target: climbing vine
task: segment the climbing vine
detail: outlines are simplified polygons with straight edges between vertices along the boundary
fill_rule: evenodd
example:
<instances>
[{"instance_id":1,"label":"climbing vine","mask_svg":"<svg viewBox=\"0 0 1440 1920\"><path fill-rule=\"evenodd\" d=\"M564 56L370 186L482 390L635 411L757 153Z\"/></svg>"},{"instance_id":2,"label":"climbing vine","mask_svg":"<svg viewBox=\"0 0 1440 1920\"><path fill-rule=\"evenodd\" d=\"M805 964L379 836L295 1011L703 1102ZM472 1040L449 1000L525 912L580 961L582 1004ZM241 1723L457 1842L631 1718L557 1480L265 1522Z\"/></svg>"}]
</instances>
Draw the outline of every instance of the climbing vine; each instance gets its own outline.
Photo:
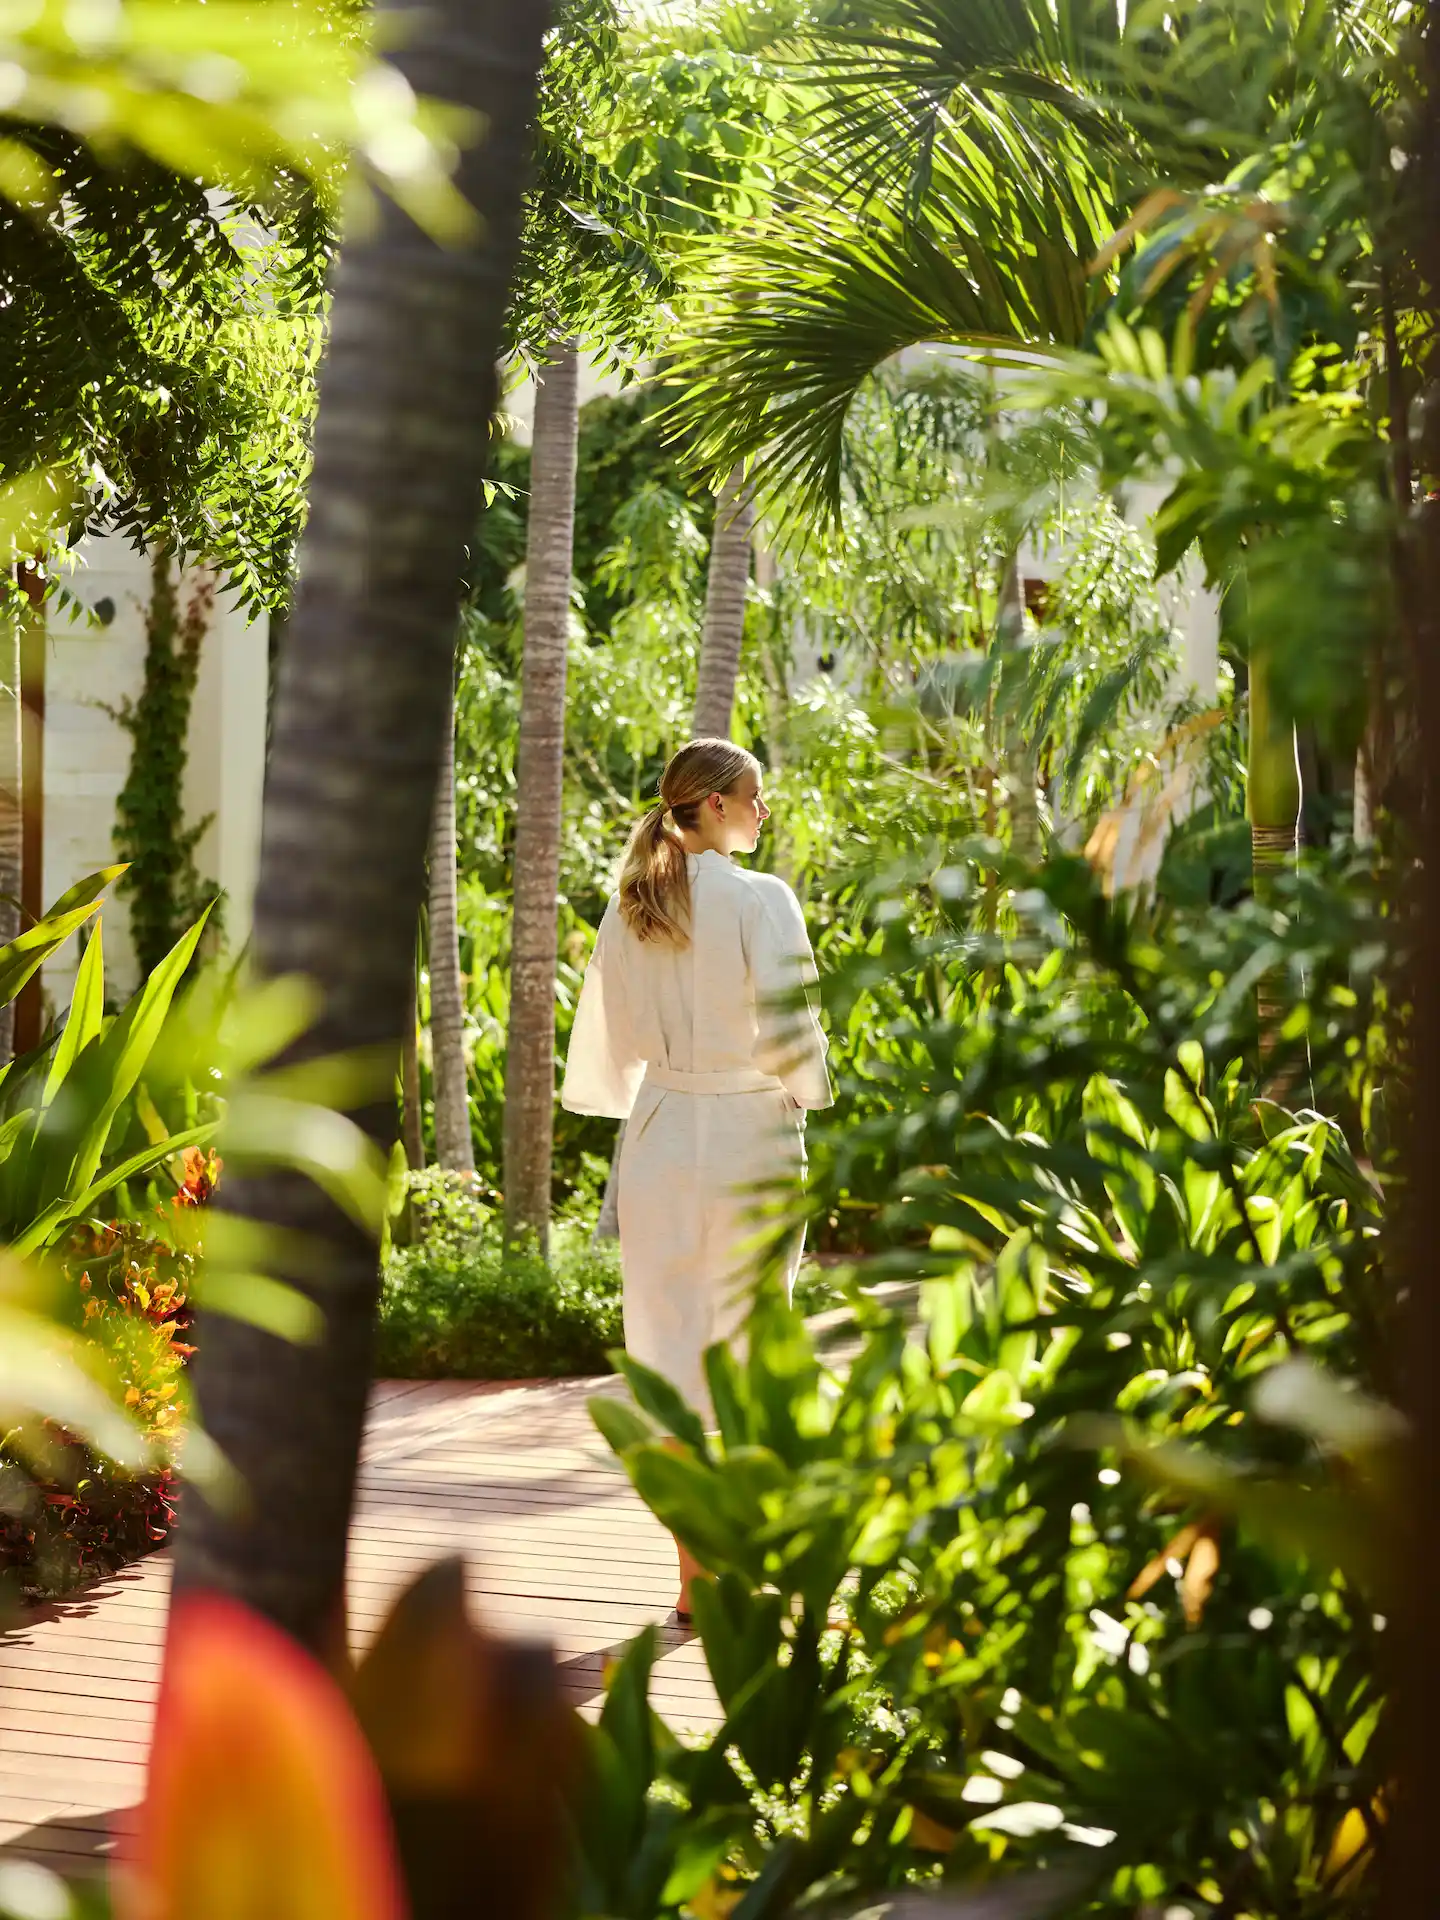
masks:
<instances>
[{"instance_id":1,"label":"climbing vine","mask_svg":"<svg viewBox=\"0 0 1440 1920\"><path fill-rule=\"evenodd\" d=\"M117 889L129 898L133 944L142 972L152 971L218 888L198 873L193 854L213 816L184 825L183 792L189 724L203 643L214 610L214 581L203 575L194 583L182 604L173 556L162 550L154 554L142 688L137 698L111 711L134 740L129 774L117 800L115 846L129 866Z\"/></svg>"}]
</instances>

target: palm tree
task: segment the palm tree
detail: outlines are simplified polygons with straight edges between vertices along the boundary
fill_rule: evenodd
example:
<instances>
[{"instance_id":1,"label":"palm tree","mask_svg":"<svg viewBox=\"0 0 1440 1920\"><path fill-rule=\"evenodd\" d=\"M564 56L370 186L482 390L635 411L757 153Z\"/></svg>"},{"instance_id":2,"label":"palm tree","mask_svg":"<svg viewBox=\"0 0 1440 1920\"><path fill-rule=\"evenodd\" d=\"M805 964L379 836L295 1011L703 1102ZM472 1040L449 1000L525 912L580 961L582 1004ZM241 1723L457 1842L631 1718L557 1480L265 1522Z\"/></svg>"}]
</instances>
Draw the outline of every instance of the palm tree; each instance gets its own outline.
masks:
<instances>
[{"instance_id":1,"label":"palm tree","mask_svg":"<svg viewBox=\"0 0 1440 1920\"><path fill-rule=\"evenodd\" d=\"M821 519L839 509L846 414L863 383L892 354L922 343L953 343L980 356L1077 345L1115 297L1120 240L1144 227L1136 202L1162 219L1270 137L1284 110L1295 125L1312 123L1326 107L1326 82L1384 27L1366 5L1318 9L1303 18L1239 0L1208 14L1203 35L1184 3L1160 21L1104 0L1056 10L1035 0L997 7L947 0L839 0L823 14L809 56L830 103L807 129L801 179L781 219L722 250L679 370L689 378L680 411L713 475L746 462L761 498L780 522ZM1252 728L1250 786L1258 884L1295 845L1293 735L1266 713ZM1240 263L1220 212L1191 251L1182 227L1174 261ZM1218 284L1203 271L1174 276L1172 300ZM1250 131L1236 117L1240 106L1257 117ZM1129 292L1149 297L1140 274Z\"/></svg>"},{"instance_id":2,"label":"palm tree","mask_svg":"<svg viewBox=\"0 0 1440 1920\"><path fill-rule=\"evenodd\" d=\"M464 1040L465 997L460 963L457 894L453 681L443 738L440 776L436 788L429 859L428 938L432 1075L436 1155L440 1168L474 1174L475 1164L469 1112L468 1077Z\"/></svg>"},{"instance_id":3,"label":"palm tree","mask_svg":"<svg viewBox=\"0 0 1440 1920\"><path fill-rule=\"evenodd\" d=\"M717 498L707 580L707 591L698 667L693 729L695 736L729 737L743 640L755 512L754 502L742 468L736 467L726 476Z\"/></svg>"},{"instance_id":4,"label":"palm tree","mask_svg":"<svg viewBox=\"0 0 1440 1920\"><path fill-rule=\"evenodd\" d=\"M707 576L707 585L692 730L694 736L729 737L743 639L755 517L754 498L739 465L726 476L717 497ZM594 1232L595 1241L617 1240L620 1163L625 1137L625 1123L621 1121L612 1152L611 1164Z\"/></svg>"},{"instance_id":5,"label":"palm tree","mask_svg":"<svg viewBox=\"0 0 1440 1920\"><path fill-rule=\"evenodd\" d=\"M558 939L557 914L562 818L567 650L570 619L579 407L579 354L575 339L555 339L539 375L533 423L524 602L521 719L517 761L510 1005L505 1074L504 1219L507 1242L532 1232L543 1252L548 1243L555 1087L555 985Z\"/></svg>"},{"instance_id":6,"label":"palm tree","mask_svg":"<svg viewBox=\"0 0 1440 1920\"><path fill-rule=\"evenodd\" d=\"M397 1063L411 999L415 940L468 546L482 505L482 485L508 284L516 255L546 8L534 0L442 0L406 9L395 62L416 94L453 104L485 129L481 143L462 157L457 180L480 216L468 242L443 247L389 202L342 253L320 390L309 523L280 667L254 924L254 960L264 976L307 975L321 990L321 1014L296 1051L302 1057L380 1048ZM234 1182L227 1206L307 1249L292 1280L321 1306L325 1331L314 1344L290 1344L243 1322L201 1313L195 1385L207 1428L245 1485L244 1503L215 1505L189 1497L175 1552L178 1585L225 1590L264 1612L302 1642L342 1661L345 1548L366 1398L378 1277L376 1244L298 1173ZM387 1083L358 1117L383 1149L394 1141L395 1104Z\"/></svg>"},{"instance_id":7,"label":"palm tree","mask_svg":"<svg viewBox=\"0 0 1440 1920\"><path fill-rule=\"evenodd\" d=\"M18 592L8 596L0 612L0 637L4 650L0 660L0 945L14 939L21 930L19 903L23 882L20 666L21 599ZM0 1065L13 1057L14 1009L8 1002L0 1011Z\"/></svg>"},{"instance_id":8,"label":"palm tree","mask_svg":"<svg viewBox=\"0 0 1440 1920\"><path fill-rule=\"evenodd\" d=\"M402 1041L400 1078L401 1134L407 1167L412 1171L422 1171L426 1164L424 1143L419 1048L419 957L417 952L410 999Z\"/></svg>"}]
</instances>

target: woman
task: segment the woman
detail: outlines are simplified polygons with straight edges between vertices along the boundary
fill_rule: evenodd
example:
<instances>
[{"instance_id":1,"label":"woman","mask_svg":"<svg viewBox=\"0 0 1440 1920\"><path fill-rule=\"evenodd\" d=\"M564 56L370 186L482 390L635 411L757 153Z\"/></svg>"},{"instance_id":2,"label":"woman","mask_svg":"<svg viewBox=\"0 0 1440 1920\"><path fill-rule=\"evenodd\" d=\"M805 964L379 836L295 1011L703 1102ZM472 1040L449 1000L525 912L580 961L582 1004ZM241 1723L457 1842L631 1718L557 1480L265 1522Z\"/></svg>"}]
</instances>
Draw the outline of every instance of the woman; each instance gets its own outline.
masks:
<instances>
[{"instance_id":1,"label":"woman","mask_svg":"<svg viewBox=\"0 0 1440 1920\"><path fill-rule=\"evenodd\" d=\"M673 1382L692 1405L708 1410L703 1351L740 1330L754 1277L755 1188L804 1171L804 1112L832 1104L824 1037L802 987L815 979L814 962L798 901L782 880L733 865L733 854L754 852L768 813L758 761L728 741L701 738L680 749L663 772L659 802L636 827L598 935L572 1030L562 1097L567 1110L629 1120L619 1170L619 1224L626 1351ZM681 1545L679 1618L685 1625L695 1564ZM785 1281L792 1287L801 1249L796 1244Z\"/></svg>"}]
</instances>

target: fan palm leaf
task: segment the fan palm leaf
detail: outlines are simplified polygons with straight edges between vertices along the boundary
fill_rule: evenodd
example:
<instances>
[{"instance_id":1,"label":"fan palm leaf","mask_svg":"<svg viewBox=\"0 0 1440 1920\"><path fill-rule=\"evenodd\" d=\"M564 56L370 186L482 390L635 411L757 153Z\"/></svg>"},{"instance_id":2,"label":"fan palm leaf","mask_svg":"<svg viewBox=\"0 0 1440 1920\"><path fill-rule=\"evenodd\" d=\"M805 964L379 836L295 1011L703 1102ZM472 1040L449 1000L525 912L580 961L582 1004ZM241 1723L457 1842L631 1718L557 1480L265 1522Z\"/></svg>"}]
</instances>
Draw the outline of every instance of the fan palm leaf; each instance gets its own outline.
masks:
<instances>
[{"instance_id":1,"label":"fan palm leaf","mask_svg":"<svg viewBox=\"0 0 1440 1920\"><path fill-rule=\"evenodd\" d=\"M1002 168L960 129L952 132L924 209L854 209L818 190L786 209L785 218L720 250L678 364L686 390L676 405L705 468L718 475L743 462L756 468L762 495L786 523L834 516L841 497L846 417L861 385L885 360L918 342L946 343L979 355L1021 343L1078 345L1100 292L1086 270L1109 223L1107 204L1085 177L1078 152L1039 175L1025 170L1029 143L1026 129L1003 126L997 114L990 132L1003 138L1010 163Z\"/></svg>"},{"instance_id":2,"label":"fan palm leaf","mask_svg":"<svg viewBox=\"0 0 1440 1920\"><path fill-rule=\"evenodd\" d=\"M870 155L872 183L889 187L908 174L907 193L913 207L929 188L934 160L950 127L963 126L975 137L992 121L999 106L1034 108L1041 123L1052 118L1103 149L1120 152L1127 143L1125 121L1108 110L1094 82L1104 69L1104 54L1124 36L1124 11L1114 0L1065 0L1053 7L1038 0L880 0L840 0L823 12L801 57L808 74L829 96L818 131L831 152Z\"/></svg>"}]
</instances>

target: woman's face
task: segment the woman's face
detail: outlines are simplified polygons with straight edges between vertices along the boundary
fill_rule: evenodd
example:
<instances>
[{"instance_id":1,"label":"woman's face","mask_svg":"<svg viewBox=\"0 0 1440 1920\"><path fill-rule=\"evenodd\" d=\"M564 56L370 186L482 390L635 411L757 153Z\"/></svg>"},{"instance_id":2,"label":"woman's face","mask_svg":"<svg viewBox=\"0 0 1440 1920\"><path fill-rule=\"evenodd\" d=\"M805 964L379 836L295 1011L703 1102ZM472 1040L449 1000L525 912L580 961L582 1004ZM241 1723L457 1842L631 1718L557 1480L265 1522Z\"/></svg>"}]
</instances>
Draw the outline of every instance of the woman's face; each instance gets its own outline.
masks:
<instances>
[{"instance_id":1,"label":"woman's face","mask_svg":"<svg viewBox=\"0 0 1440 1920\"><path fill-rule=\"evenodd\" d=\"M708 804L720 849L726 853L753 852L758 844L762 825L771 813L763 796L761 776L756 770L744 772L730 792L712 795Z\"/></svg>"}]
</instances>

